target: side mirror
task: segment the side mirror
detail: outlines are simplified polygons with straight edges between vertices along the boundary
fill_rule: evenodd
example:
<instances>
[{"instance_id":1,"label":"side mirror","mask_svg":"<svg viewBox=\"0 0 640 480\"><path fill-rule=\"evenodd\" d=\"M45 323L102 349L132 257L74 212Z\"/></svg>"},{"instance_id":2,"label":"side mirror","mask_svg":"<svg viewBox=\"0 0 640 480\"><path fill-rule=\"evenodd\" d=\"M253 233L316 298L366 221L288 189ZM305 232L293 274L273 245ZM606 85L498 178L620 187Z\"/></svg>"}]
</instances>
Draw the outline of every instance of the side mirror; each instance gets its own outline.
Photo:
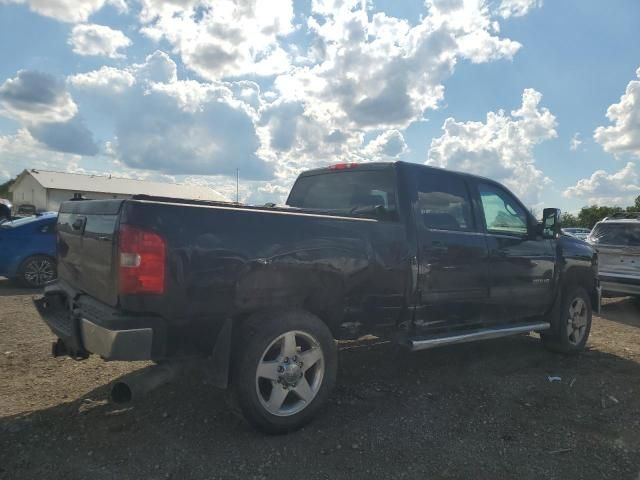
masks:
<instances>
[{"instance_id":1,"label":"side mirror","mask_svg":"<svg viewBox=\"0 0 640 480\"><path fill-rule=\"evenodd\" d=\"M543 238L551 239L555 238L559 235L561 231L560 218L561 214L561 210L556 208L546 208L543 210L542 225L542 234Z\"/></svg>"}]
</instances>

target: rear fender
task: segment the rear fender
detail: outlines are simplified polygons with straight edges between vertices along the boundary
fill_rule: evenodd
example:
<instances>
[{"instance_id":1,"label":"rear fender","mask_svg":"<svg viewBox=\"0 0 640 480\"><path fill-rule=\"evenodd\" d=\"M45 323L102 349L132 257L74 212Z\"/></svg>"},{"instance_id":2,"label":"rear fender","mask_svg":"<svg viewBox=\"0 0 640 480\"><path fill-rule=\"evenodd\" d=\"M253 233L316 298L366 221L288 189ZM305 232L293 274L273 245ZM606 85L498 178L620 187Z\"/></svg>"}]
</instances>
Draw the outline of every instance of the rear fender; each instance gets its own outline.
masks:
<instances>
[{"instance_id":1,"label":"rear fender","mask_svg":"<svg viewBox=\"0 0 640 480\"><path fill-rule=\"evenodd\" d=\"M345 310L346 289L344 277L341 273L328 271L322 268L311 269L307 266L299 267L272 264L253 269L241 278L237 283L235 304L234 309L236 313L245 314L266 310L302 308L323 319L333 333L337 332L338 324Z\"/></svg>"}]
</instances>

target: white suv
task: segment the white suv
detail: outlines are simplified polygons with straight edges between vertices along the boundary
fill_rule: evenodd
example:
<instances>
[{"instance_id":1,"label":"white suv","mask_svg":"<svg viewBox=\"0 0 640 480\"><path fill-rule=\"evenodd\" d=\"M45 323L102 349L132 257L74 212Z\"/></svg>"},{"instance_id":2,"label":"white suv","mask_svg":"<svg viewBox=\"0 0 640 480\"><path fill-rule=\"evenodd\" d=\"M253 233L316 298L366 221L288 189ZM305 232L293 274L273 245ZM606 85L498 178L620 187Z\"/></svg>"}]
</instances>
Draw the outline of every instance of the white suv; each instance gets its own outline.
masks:
<instances>
[{"instance_id":1,"label":"white suv","mask_svg":"<svg viewBox=\"0 0 640 480\"><path fill-rule=\"evenodd\" d=\"M622 212L606 218L596 224L586 240L597 249L599 261L599 276L603 293L611 296L636 295L640 296L640 212Z\"/></svg>"}]
</instances>

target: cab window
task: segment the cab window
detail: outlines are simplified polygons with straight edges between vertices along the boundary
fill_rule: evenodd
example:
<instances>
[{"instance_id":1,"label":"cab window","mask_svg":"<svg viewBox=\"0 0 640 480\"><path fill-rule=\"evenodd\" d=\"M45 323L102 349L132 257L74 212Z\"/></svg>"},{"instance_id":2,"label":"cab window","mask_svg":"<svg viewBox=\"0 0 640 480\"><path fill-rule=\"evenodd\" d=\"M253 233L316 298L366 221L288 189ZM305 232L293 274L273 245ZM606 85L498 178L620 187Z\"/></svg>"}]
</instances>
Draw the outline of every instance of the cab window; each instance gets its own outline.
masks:
<instances>
[{"instance_id":1,"label":"cab window","mask_svg":"<svg viewBox=\"0 0 640 480\"><path fill-rule=\"evenodd\" d=\"M382 207L389 214L389 218L395 218L397 208L396 203L395 179L392 170L366 170L355 169L347 171L325 172L318 174L299 177L291 191L287 204L293 207L343 212L347 214L359 208L376 207Z\"/></svg>"},{"instance_id":2,"label":"cab window","mask_svg":"<svg viewBox=\"0 0 640 480\"><path fill-rule=\"evenodd\" d=\"M464 181L461 177L437 172L425 172L420 175L417 184L417 208L423 224L428 228L443 230L464 231L475 230L472 219L470 198Z\"/></svg>"},{"instance_id":3,"label":"cab window","mask_svg":"<svg viewBox=\"0 0 640 480\"><path fill-rule=\"evenodd\" d=\"M480 184L479 189L480 197L487 231L491 233L502 233L524 235L528 234L528 216L526 211L520 205L510 193L496 186L488 184Z\"/></svg>"}]
</instances>

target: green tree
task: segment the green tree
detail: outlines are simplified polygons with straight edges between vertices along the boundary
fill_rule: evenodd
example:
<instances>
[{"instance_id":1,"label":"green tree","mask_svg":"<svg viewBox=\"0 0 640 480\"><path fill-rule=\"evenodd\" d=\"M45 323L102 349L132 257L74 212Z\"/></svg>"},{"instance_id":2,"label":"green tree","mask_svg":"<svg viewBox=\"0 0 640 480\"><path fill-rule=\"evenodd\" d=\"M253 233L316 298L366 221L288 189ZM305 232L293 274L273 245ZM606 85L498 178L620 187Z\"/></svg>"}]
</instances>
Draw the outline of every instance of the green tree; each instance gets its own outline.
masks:
<instances>
[{"instance_id":1,"label":"green tree","mask_svg":"<svg viewBox=\"0 0 640 480\"><path fill-rule=\"evenodd\" d=\"M561 223L562 227L579 227L581 226L577 217L577 216L567 212L563 212L561 218Z\"/></svg>"},{"instance_id":2,"label":"green tree","mask_svg":"<svg viewBox=\"0 0 640 480\"><path fill-rule=\"evenodd\" d=\"M610 216L616 213L624 211L621 207L614 207L594 205L582 208L578 215L578 222L582 227L591 228L599 221L606 217Z\"/></svg>"},{"instance_id":3,"label":"green tree","mask_svg":"<svg viewBox=\"0 0 640 480\"><path fill-rule=\"evenodd\" d=\"M1 184L0 185L0 198L8 199L11 200L11 194L9 191L9 187L14 183L13 179Z\"/></svg>"}]
</instances>

